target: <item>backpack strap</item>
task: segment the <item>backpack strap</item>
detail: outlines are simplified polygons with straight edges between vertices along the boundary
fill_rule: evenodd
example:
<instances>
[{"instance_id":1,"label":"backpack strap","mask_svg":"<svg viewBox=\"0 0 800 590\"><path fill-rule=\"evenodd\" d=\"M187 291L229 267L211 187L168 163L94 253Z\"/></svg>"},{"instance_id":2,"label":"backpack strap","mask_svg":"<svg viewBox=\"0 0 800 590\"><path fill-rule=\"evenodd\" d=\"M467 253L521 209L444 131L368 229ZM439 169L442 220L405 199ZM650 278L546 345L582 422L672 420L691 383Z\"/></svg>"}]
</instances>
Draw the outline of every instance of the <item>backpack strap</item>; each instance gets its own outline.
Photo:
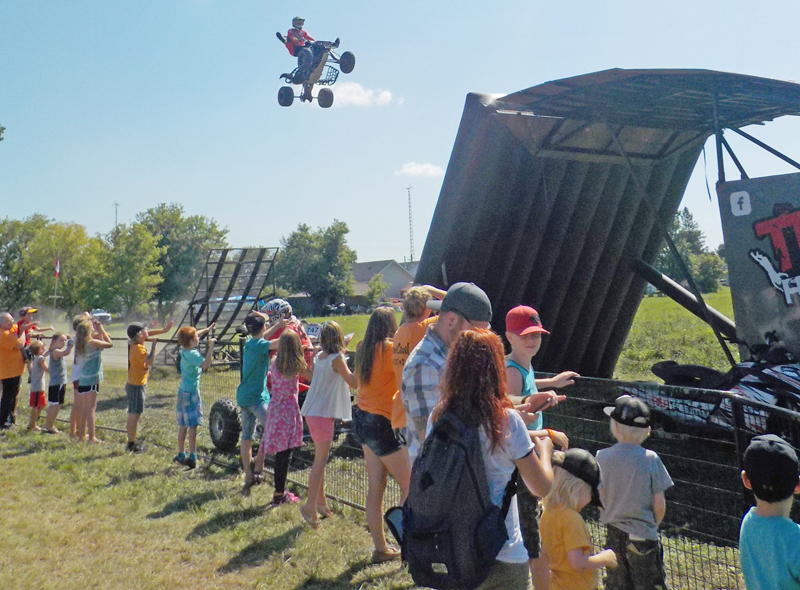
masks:
<instances>
[{"instance_id":1,"label":"backpack strap","mask_svg":"<svg viewBox=\"0 0 800 590\"><path fill-rule=\"evenodd\" d=\"M510 508L510 504L514 495L516 494L516 490L518 474L518 469L515 468L506 487L501 510L504 520Z\"/></svg>"}]
</instances>

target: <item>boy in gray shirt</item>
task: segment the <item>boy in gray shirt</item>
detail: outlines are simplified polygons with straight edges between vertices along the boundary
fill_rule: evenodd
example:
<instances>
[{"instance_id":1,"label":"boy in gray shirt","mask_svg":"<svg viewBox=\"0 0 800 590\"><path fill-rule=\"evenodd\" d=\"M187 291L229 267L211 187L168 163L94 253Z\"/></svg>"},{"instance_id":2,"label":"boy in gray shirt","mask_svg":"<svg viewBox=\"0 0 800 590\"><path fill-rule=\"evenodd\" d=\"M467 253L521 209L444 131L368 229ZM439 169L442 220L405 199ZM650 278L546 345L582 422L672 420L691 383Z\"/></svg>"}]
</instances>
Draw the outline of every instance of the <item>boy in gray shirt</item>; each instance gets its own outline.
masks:
<instances>
[{"instance_id":1,"label":"boy in gray shirt","mask_svg":"<svg viewBox=\"0 0 800 590\"><path fill-rule=\"evenodd\" d=\"M595 456L604 476L600 493L604 508L600 510L601 523L607 526L607 546L617 554L619 568L608 571L604 586L608 590L667 589L663 558L663 550L658 537L658 526L664 517L666 506L664 492L674 484L657 453L641 446L650 433L651 418L649 409L643 401L627 394L616 399L614 407L605 407L604 412L611 417L610 424L612 434L618 443L609 448L599 450Z\"/></svg>"}]
</instances>

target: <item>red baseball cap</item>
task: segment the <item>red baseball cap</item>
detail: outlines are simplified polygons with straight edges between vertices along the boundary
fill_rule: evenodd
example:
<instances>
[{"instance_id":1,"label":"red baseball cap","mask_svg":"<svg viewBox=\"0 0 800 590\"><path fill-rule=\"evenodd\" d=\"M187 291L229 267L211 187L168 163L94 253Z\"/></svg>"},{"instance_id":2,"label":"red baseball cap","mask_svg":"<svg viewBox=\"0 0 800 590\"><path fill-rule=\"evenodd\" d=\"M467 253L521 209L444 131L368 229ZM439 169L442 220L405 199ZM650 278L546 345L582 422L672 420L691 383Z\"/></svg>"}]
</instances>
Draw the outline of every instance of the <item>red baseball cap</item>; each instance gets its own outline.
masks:
<instances>
[{"instance_id":1,"label":"red baseball cap","mask_svg":"<svg viewBox=\"0 0 800 590\"><path fill-rule=\"evenodd\" d=\"M508 312L506 318L506 330L521 336L533 333L549 334L549 332L543 328L538 312L533 308L526 306L517 306Z\"/></svg>"}]
</instances>

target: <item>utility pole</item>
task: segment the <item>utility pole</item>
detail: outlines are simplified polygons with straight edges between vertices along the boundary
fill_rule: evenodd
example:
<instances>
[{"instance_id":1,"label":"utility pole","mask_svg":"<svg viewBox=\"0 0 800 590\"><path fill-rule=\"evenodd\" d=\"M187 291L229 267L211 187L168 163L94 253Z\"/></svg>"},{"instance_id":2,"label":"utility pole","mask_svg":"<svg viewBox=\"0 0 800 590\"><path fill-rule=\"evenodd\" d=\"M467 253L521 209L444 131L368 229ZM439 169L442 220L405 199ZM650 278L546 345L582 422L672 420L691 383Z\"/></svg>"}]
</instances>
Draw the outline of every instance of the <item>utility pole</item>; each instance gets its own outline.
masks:
<instances>
[{"instance_id":1,"label":"utility pole","mask_svg":"<svg viewBox=\"0 0 800 590\"><path fill-rule=\"evenodd\" d=\"M414 262L414 246L413 223L412 213L411 190L413 188L410 184L407 188L408 198L409 220L410 251L410 262Z\"/></svg>"},{"instance_id":2,"label":"utility pole","mask_svg":"<svg viewBox=\"0 0 800 590\"><path fill-rule=\"evenodd\" d=\"M118 225L118 212L119 204L118 202L114 202L115 210L115 222L114 227L116 228Z\"/></svg>"}]
</instances>

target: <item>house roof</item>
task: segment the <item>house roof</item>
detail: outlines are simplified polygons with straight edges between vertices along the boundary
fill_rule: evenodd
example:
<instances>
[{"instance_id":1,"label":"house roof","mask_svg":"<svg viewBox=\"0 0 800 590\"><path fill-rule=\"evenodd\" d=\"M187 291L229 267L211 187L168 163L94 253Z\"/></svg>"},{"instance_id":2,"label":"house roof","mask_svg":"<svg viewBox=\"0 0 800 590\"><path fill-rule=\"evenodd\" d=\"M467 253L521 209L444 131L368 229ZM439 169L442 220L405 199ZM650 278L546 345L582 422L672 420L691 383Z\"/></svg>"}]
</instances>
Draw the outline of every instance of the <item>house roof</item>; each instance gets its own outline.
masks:
<instances>
[{"instance_id":1,"label":"house roof","mask_svg":"<svg viewBox=\"0 0 800 590\"><path fill-rule=\"evenodd\" d=\"M714 109L722 127L735 128L800 113L800 84L707 70L626 70L614 69L550 82L504 96L469 94L415 281L444 287L458 281L473 281L485 289L494 306L494 328L502 334L506 311L522 302L536 308L550 333L534 362L539 370L558 371L571 368L585 375L611 377L646 285L631 270L631 259L653 263L663 243L658 224L668 224L674 216L706 139L714 132ZM631 169L646 188L647 203L637 189ZM632 170L617 148L617 141L628 156Z\"/></svg>"},{"instance_id":2,"label":"house roof","mask_svg":"<svg viewBox=\"0 0 800 590\"><path fill-rule=\"evenodd\" d=\"M390 259L386 260L363 262L355 262L352 266L351 272L355 282L368 282L373 276L382 272L386 267L395 262L394 260Z\"/></svg>"}]
</instances>

